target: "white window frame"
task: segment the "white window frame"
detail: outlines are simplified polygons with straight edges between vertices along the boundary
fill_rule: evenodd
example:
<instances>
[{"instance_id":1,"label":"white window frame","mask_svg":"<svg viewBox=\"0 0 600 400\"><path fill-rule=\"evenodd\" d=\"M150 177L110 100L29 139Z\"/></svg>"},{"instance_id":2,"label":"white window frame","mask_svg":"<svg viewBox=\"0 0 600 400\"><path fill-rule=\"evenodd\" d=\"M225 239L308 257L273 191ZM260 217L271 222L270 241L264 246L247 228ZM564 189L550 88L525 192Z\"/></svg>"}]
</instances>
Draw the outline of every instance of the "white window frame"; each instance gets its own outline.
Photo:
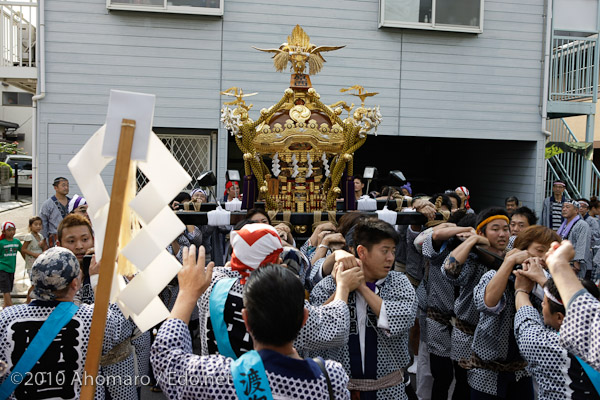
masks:
<instances>
[{"instance_id":1,"label":"white window frame","mask_svg":"<svg viewBox=\"0 0 600 400\"><path fill-rule=\"evenodd\" d=\"M220 0L220 7L218 8L184 6L168 6L168 0L163 0L164 7L158 6L140 5L117 3L115 3L111 0L106 0L107 4L107 9L112 10L138 11L145 12L173 13L180 14L189 14L206 15L223 16L224 0Z\"/></svg>"},{"instance_id":2,"label":"white window frame","mask_svg":"<svg viewBox=\"0 0 600 400\"><path fill-rule=\"evenodd\" d=\"M479 27L462 25L435 24L436 6L436 0L432 0L432 21L427 23L423 22L394 21L390 20L386 21L385 16L385 5L386 1L395 1L393 0L380 0L379 24L379 28L385 27L398 28L403 28L424 30L447 31L454 32L477 33L483 33L484 15L484 0L480 0L480 8Z\"/></svg>"}]
</instances>

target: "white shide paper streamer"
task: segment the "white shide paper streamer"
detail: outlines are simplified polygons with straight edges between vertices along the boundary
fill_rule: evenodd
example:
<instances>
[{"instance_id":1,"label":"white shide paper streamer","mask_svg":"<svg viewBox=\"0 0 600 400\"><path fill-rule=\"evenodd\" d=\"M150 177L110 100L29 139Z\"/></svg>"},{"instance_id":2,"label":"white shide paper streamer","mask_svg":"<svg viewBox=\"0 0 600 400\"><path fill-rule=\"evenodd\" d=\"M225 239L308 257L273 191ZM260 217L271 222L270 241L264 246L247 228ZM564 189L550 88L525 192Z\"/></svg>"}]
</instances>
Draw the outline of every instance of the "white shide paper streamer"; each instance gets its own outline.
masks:
<instances>
[{"instance_id":1,"label":"white shide paper streamer","mask_svg":"<svg viewBox=\"0 0 600 400\"><path fill-rule=\"evenodd\" d=\"M278 155L276 152L272 160L272 172L274 177L278 177L281 171L280 167L280 163Z\"/></svg>"},{"instance_id":2,"label":"white shide paper streamer","mask_svg":"<svg viewBox=\"0 0 600 400\"><path fill-rule=\"evenodd\" d=\"M293 173L291 174L291 178L296 178L299 173L298 164L297 159L295 153L294 155L293 153L291 161L292 160Z\"/></svg>"},{"instance_id":3,"label":"white shide paper streamer","mask_svg":"<svg viewBox=\"0 0 600 400\"><path fill-rule=\"evenodd\" d=\"M111 300L117 303L125 316L131 317L141 331L146 331L169 316L169 311L157 296L179 271L182 266L174 256L164 249L186 228L167 204L191 181L190 177L155 134L144 127L152 126L153 100L151 110L147 102L149 98L130 93L119 94L119 104L112 104L112 93L108 116L118 115L110 110L118 106L121 110L117 119L121 117L136 120L136 128L131 159L144 160L138 162L137 166L150 181L136 196L129 205L139 218L142 228L123 250L122 254L138 268L139 273L126 285L121 277L115 275L111 292ZM101 259L110 202L110 198L100 174L114 156L104 157L99 149L105 149L105 141L109 136L111 143L115 140L114 131L107 135L107 125L103 125L88 141L69 163L68 166L89 206L88 212L94 228L96 259ZM137 118L131 117L132 113L126 112L132 107L137 109ZM136 107L135 99L143 99L142 104ZM120 120L117 128L120 135Z\"/></svg>"},{"instance_id":4,"label":"white shide paper streamer","mask_svg":"<svg viewBox=\"0 0 600 400\"><path fill-rule=\"evenodd\" d=\"M305 176L307 178L311 177L313 172L313 167L311 158L310 153L307 153L307 165L308 167Z\"/></svg>"},{"instance_id":5,"label":"white shide paper streamer","mask_svg":"<svg viewBox=\"0 0 600 400\"><path fill-rule=\"evenodd\" d=\"M324 174L327 178L328 177L330 176L330 172L329 168L328 161L326 153L323 153L321 158L323 163Z\"/></svg>"}]
</instances>

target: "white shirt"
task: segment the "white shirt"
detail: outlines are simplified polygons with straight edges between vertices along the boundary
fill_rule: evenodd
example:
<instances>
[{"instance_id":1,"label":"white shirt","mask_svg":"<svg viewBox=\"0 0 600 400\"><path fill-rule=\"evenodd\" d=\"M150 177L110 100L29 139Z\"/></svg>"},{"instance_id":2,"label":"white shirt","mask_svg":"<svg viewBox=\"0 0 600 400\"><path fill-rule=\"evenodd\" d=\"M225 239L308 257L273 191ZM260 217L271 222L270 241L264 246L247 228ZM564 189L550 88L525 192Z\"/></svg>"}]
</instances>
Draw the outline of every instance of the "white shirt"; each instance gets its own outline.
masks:
<instances>
[{"instance_id":1,"label":"white shirt","mask_svg":"<svg viewBox=\"0 0 600 400\"><path fill-rule=\"evenodd\" d=\"M363 373L364 373L365 359L365 337L367 318L367 303L364 297L356 290L356 305L358 329ZM389 324L385 308L385 302L382 301L379 317L378 316L377 328L389 330ZM379 294L379 289L378 285L382 284L386 278L376 281L376 287L375 294Z\"/></svg>"}]
</instances>

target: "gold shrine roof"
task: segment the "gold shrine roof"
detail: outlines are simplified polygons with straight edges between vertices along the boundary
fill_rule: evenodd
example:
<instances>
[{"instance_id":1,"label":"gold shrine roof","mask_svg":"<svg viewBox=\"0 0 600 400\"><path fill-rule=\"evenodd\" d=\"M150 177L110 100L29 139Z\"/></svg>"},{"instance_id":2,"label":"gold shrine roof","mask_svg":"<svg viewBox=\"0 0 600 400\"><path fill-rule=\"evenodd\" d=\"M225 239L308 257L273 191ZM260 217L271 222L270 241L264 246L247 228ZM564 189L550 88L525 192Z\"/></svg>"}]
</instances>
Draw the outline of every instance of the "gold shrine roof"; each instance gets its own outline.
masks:
<instances>
[{"instance_id":1,"label":"gold shrine roof","mask_svg":"<svg viewBox=\"0 0 600 400\"><path fill-rule=\"evenodd\" d=\"M263 124L257 128L257 134L253 141L258 151L264 154L272 154L276 152L324 152L336 154L342 151L344 139L343 134L343 127L329 116L326 111L321 109L307 98L294 93L292 101L285 104L277 111Z\"/></svg>"}]
</instances>

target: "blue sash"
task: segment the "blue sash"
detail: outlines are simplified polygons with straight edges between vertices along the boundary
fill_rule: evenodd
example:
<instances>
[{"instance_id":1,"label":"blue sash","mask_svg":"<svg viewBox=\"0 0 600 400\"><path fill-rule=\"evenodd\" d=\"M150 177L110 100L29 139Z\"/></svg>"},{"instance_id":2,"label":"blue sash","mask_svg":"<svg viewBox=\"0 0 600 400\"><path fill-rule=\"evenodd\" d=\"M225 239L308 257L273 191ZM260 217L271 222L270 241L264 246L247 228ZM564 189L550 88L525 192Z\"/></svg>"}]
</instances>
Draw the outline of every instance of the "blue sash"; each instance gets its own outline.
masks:
<instances>
[{"instance_id":1,"label":"blue sash","mask_svg":"<svg viewBox=\"0 0 600 400\"><path fill-rule=\"evenodd\" d=\"M26 374L31 371L61 330L69 323L77 311L79 307L72 302L60 302L48 317L19 360L13 368L11 373L4 381L0 387L0 399L7 399L14 391L23 380Z\"/></svg>"},{"instance_id":2,"label":"blue sash","mask_svg":"<svg viewBox=\"0 0 600 400\"><path fill-rule=\"evenodd\" d=\"M580 357L576 356L575 357L581 365L584 371L587 375L594 387L598 394L600 395L600 372L596 370L584 361L580 358Z\"/></svg>"},{"instance_id":3,"label":"blue sash","mask_svg":"<svg viewBox=\"0 0 600 400\"><path fill-rule=\"evenodd\" d=\"M227 328L224 318L224 310L228 294L231 288L237 279L233 278L227 278L217 281L212 290L209 301L210 318L217 343L218 350L221 355L235 359L237 359L237 356L231 346L231 345Z\"/></svg>"},{"instance_id":4,"label":"blue sash","mask_svg":"<svg viewBox=\"0 0 600 400\"><path fill-rule=\"evenodd\" d=\"M231 371L234 385L238 399L243 400L262 399L269 400L273 399L269 383L261 357L257 351L253 350L246 353L236 360L231 363Z\"/></svg>"}]
</instances>

